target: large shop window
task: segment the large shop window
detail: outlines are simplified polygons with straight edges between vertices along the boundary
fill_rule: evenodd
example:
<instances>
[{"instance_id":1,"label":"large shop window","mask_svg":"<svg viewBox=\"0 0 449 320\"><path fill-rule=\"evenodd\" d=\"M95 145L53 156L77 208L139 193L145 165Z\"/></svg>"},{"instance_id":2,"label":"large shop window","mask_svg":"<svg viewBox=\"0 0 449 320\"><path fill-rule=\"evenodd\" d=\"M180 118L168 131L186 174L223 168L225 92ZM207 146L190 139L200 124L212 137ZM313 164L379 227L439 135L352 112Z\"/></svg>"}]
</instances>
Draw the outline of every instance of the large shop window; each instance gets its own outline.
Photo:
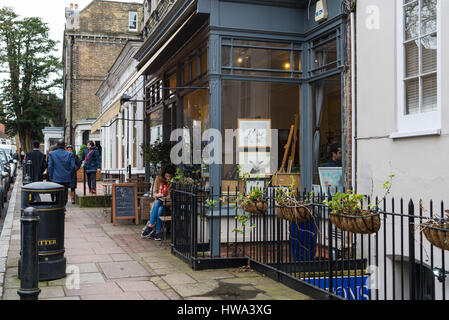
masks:
<instances>
[{"instance_id":1,"label":"large shop window","mask_svg":"<svg viewBox=\"0 0 449 320\"><path fill-rule=\"evenodd\" d=\"M161 108L156 111L152 112L149 116L150 141L150 145L153 145L158 139L161 143L162 142L163 126L163 109Z\"/></svg>"},{"instance_id":2,"label":"large shop window","mask_svg":"<svg viewBox=\"0 0 449 320\"><path fill-rule=\"evenodd\" d=\"M193 164L193 150L194 144L193 141L194 137L193 133L194 129L200 129L201 133L210 128L209 117L209 92L206 90L197 90L192 93L185 96L183 100L183 123L184 129L189 129L189 134L190 154L191 158L189 162ZM185 169L192 171L201 170L201 176L207 181L209 174L208 166L204 164L200 165L196 164L191 167L187 165ZM201 145L201 151L205 146L207 142L199 142L195 145Z\"/></svg>"},{"instance_id":3,"label":"large shop window","mask_svg":"<svg viewBox=\"0 0 449 320\"><path fill-rule=\"evenodd\" d=\"M294 43L287 43L265 42L232 39L224 38L222 44L222 73L226 74L277 77L288 78L300 78L302 74L301 61L301 45Z\"/></svg>"},{"instance_id":4,"label":"large shop window","mask_svg":"<svg viewBox=\"0 0 449 320\"><path fill-rule=\"evenodd\" d=\"M341 158L332 161L332 154L331 149L333 145L341 144L342 140L341 92L341 83L340 74L329 78L312 83L312 107L313 139L312 148L313 184L326 189L326 181L320 178L330 174L334 177L338 178L332 185L343 189L343 173L342 169Z\"/></svg>"},{"instance_id":5,"label":"large shop window","mask_svg":"<svg viewBox=\"0 0 449 320\"><path fill-rule=\"evenodd\" d=\"M295 127L295 119L298 119L295 132L292 136L289 156L293 156L290 173L296 173L299 178L300 170L300 141L299 137L300 127L300 88L299 84L246 81L238 81L224 80L222 92L222 116L223 138L226 140L225 129L239 130L239 136L234 140L233 155L233 164L226 163L226 153L223 149L223 156L222 177L224 181L232 181L239 180L238 167L240 161L243 173L249 173L251 178L260 179L268 179L279 170L282 164L285 150L292 127ZM276 138L276 134L268 136L266 129L277 130L277 138L275 142L272 138ZM263 148L255 149L254 143L257 139L256 145Z\"/></svg>"},{"instance_id":6,"label":"large shop window","mask_svg":"<svg viewBox=\"0 0 449 320\"><path fill-rule=\"evenodd\" d=\"M414 132L422 130L437 129L441 128L439 93L439 40L440 36L439 0L403 0L399 2L399 20L398 35L399 41L398 64L399 68L398 127L399 132Z\"/></svg>"},{"instance_id":7,"label":"large shop window","mask_svg":"<svg viewBox=\"0 0 449 320\"><path fill-rule=\"evenodd\" d=\"M320 37L312 42L311 54L313 65L310 76L314 76L326 72L331 71L335 69L341 65L341 60L339 59L338 46L339 37L337 29L326 35Z\"/></svg>"}]
</instances>

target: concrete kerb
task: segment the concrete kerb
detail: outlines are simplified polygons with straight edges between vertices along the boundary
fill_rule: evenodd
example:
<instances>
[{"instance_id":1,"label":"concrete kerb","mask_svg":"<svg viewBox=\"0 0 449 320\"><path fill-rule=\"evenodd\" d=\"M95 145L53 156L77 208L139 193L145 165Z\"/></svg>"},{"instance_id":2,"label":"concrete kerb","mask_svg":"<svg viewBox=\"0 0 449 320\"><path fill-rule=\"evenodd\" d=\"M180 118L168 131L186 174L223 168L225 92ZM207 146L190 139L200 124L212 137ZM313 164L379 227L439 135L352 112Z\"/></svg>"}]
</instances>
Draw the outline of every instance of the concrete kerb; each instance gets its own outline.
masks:
<instances>
[{"instance_id":1,"label":"concrete kerb","mask_svg":"<svg viewBox=\"0 0 449 320\"><path fill-rule=\"evenodd\" d=\"M16 177L11 195L7 212L4 222L0 237L0 270L6 270L7 258L10 245L14 219L14 214L16 207L18 187L22 175L19 171ZM1 291L1 297L3 298L5 279L6 272L2 272L0 275L0 280L2 284Z\"/></svg>"}]
</instances>

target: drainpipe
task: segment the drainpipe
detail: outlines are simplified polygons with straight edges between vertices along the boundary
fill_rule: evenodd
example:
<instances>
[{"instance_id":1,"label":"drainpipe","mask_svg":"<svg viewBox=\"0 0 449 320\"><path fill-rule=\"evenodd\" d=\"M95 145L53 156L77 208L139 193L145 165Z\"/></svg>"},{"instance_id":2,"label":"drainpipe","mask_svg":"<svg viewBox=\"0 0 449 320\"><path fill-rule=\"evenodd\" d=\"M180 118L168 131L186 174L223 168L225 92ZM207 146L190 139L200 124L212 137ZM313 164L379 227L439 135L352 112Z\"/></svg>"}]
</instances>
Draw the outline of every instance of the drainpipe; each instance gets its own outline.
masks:
<instances>
[{"instance_id":1,"label":"drainpipe","mask_svg":"<svg viewBox=\"0 0 449 320\"><path fill-rule=\"evenodd\" d=\"M70 53L70 145L74 146L73 145L73 51L74 41L74 37L72 34L71 38Z\"/></svg>"},{"instance_id":2,"label":"drainpipe","mask_svg":"<svg viewBox=\"0 0 449 320\"><path fill-rule=\"evenodd\" d=\"M66 115L66 102L67 104L66 97L66 89L67 91L66 84L66 49L67 51L66 45L66 41L65 36L64 34L63 45L63 60L62 58L63 64L63 108L63 122L64 130L63 137L65 142L66 136L66 127L67 129L66 122L67 122Z\"/></svg>"},{"instance_id":3,"label":"drainpipe","mask_svg":"<svg viewBox=\"0 0 449 320\"><path fill-rule=\"evenodd\" d=\"M352 190L357 191L356 175L357 173L356 166L357 162L356 160L357 154L356 141L356 60L356 55L355 24L355 14L353 10L350 15L351 25L351 99L352 111L351 109L352 127Z\"/></svg>"}]
</instances>

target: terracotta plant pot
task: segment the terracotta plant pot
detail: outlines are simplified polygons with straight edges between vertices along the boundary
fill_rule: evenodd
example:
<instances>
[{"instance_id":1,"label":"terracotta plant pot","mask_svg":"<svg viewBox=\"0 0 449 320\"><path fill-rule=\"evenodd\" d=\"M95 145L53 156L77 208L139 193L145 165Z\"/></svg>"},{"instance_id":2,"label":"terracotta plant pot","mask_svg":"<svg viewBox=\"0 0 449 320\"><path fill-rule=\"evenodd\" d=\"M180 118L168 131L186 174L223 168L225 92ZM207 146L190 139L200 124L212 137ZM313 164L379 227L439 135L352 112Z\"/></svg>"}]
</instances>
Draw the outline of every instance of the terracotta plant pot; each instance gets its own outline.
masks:
<instances>
[{"instance_id":1,"label":"terracotta plant pot","mask_svg":"<svg viewBox=\"0 0 449 320\"><path fill-rule=\"evenodd\" d=\"M444 250L449 250L449 229L443 228L440 224L432 222L427 222L422 225L422 231L429 242L434 246Z\"/></svg>"},{"instance_id":2,"label":"terracotta plant pot","mask_svg":"<svg viewBox=\"0 0 449 320\"><path fill-rule=\"evenodd\" d=\"M330 213L329 217L333 225L342 230L358 234L373 234L378 232L381 226L380 213L364 210L360 212L360 215L351 215L340 213Z\"/></svg>"},{"instance_id":3,"label":"terracotta plant pot","mask_svg":"<svg viewBox=\"0 0 449 320\"><path fill-rule=\"evenodd\" d=\"M299 223L305 223L309 221L312 217L312 215L310 209L307 205L297 205L295 206L276 206L276 214L280 219L284 219L292 222Z\"/></svg>"}]
</instances>

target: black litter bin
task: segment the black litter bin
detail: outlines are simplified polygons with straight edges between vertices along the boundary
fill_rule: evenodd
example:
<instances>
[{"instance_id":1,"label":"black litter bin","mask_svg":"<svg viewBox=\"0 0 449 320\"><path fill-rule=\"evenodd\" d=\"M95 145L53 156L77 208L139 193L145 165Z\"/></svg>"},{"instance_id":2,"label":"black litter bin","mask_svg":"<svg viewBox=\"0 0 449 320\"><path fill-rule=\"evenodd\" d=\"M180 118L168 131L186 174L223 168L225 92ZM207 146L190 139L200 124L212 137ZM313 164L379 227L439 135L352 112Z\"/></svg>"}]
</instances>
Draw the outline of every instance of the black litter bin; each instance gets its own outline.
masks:
<instances>
[{"instance_id":1,"label":"black litter bin","mask_svg":"<svg viewBox=\"0 0 449 320\"><path fill-rule=\"evenodd\" d=\"M49 281L64 278L66 275L66 259L64 256L64 217L65 208L64 197L64 186L55 183L47 182L35 182L22 187L21 213L23 214L24 209L28 207L33 207L37 210L40 220L38 231L39 278L39 281ZM19 279L20 277L20 269L21 265L19 260Z\"/></svg>"}]
</instances>

